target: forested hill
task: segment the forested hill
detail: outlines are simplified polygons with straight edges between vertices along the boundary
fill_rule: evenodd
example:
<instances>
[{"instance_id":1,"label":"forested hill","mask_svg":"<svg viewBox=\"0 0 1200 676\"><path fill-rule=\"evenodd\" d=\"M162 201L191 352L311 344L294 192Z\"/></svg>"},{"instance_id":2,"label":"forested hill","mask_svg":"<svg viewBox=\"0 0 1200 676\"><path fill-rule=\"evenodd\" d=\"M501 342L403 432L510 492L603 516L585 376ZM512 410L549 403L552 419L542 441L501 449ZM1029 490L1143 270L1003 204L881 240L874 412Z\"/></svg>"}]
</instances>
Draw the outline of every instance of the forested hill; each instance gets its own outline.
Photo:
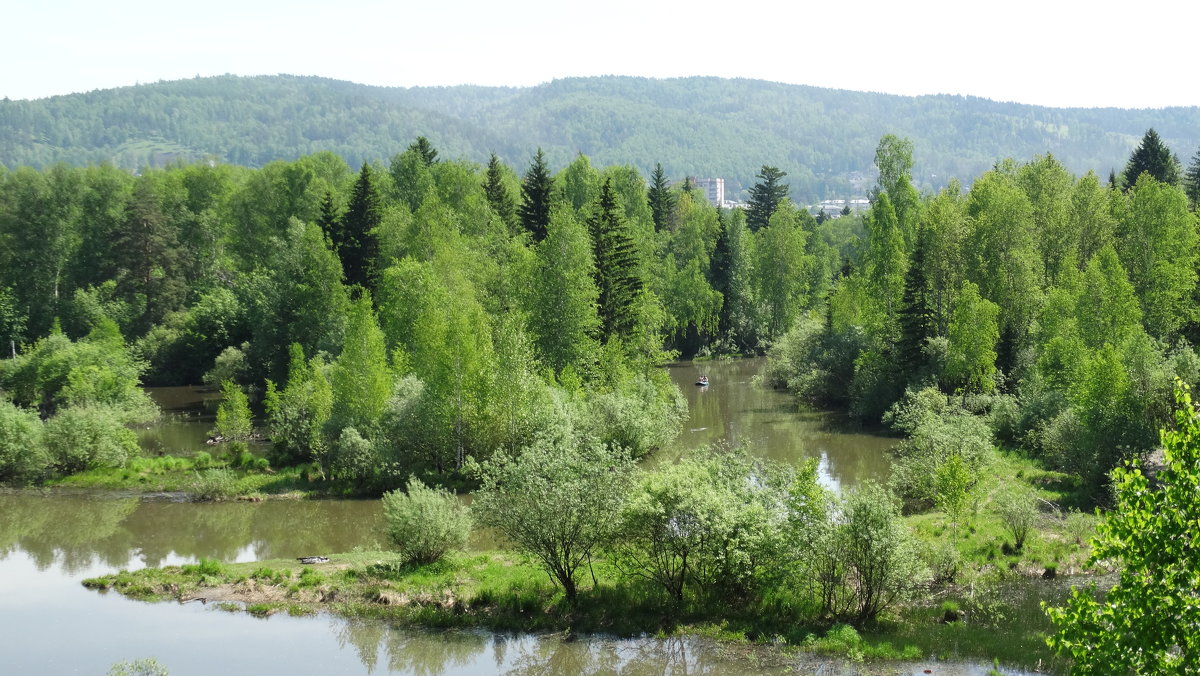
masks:
<instances>
[{"instance_id":1,"label":"forested hill","mask_svg":"<svg viewBox=\"0 0 1200 676\"><path fill-rule=\"evenodd\" d=\"M544 148L552 166L561 167L580 151L601 165L632 164L646 174L659 161L670 176L721 176L733 196L750 185L761 164L774 164L786 172L795 198L843 197L873 184L872 160L878 139L886 132L908 137L915 143L914 182L921 187L938 187L950 177L972 178L1005 157L1027 158L1050 151L1075 172L1119 170L1145 129L1154 127L1185 162L1200 144L1200 107L1151 110L1049 108L946 95L910 97L743 80L697 77L665 80L625 77L570 78L528 88L477 87L383 88L312 77L282 76L245 77L223 76L142 85L34 100L0 100L0 162L8 167L109 162L131 169L205 157L249 167L329 149L355 165L364 160L388 159L422 134L449 156L483 162L493 150L510 165L524 167L538 146Z\"/></svg>"}]
</instances>

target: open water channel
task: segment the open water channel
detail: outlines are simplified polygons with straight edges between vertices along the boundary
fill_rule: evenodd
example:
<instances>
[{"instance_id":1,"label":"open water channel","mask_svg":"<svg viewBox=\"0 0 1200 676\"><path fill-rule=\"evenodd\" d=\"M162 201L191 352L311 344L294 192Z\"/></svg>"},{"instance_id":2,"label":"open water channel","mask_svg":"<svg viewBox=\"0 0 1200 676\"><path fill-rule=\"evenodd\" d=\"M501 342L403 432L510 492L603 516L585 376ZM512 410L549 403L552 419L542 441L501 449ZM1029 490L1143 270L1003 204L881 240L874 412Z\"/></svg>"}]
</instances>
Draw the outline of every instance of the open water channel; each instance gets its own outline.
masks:
<instances>
[{"instance_id":1,"label":"open water channel","mask_svg":"<svg viewBox=\"0 0 1200 676\"><path fill-rule=\"evenodd\" d=\"M153 656L173 674L476 674L698 674L857 673L855 667L838 663L781 661L756 650L731 650L700 638L633 638L415 631L372 621L346 620L325 615L301 618L278 615L263 619L193 603L144 603L83 589L80 580L118 570L192 562L206 556L229 562L319 554L373 547L383 542L381 509L377 500L270 501L258 503L188 503L164 496L16 491L0 493L0 674L104 674L117 662ZM751 381L763 365L760 359L672 365L669 370L688 398L691 414L679 438L656 461L717 440L749 445L756 454L787 462L818 457L822 481L836 489L887 473L884 452L896 440L852 429L834 414L798 411L789 395L755 387ZM164 423L139 435L149 453L189 454L202 449L211 420L201 401L211 396L186 387L153 392L168 413ZM934 662L894 665L896 673L986 674L986 665ZM702 389L694 384L701 373L709 376L712 385Z\"/></svg>"}]
</instances>

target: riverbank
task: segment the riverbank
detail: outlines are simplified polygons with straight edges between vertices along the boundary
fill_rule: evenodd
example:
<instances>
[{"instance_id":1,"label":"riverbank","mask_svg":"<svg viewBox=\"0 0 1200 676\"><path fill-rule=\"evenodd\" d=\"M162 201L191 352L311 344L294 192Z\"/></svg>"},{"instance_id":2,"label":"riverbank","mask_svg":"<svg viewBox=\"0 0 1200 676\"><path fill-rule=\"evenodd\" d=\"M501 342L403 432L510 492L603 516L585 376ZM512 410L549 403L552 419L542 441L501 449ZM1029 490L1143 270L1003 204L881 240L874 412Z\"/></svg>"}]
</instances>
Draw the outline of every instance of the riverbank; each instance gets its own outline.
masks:
<instances>
[{"instance_id":1,"label":"riverbank","mask_svg":"<svg viewBox=\"0 0 1200 676\"><path fill-rule=\"evenodd\" d=\"M492 551L452 555L442 562L423 566L403 565L394 552L357 551L327 555L328 561L306 565L292 558L228 564L206 559L197 564L151 568L88 579L82 584L91 589L116 592L137 600L213 604L219 609L265 617L275 614L302 616L325 612L345 618L382 620L399 626L503 631L672 636L701 635L731 643L768 646L780 656L823 654L876 664L885 673L887 661L920 659L993 661L1024 668L1053 669L1057 664L1043 641L1048 626L1036 604L1065 595L1068 583L1010 576L1008 587L981 584L949 592L943 596L970 595L976 602L960 621L946 621L945 603L929 602L906 607L860 632L846 627L815 624L804 615L805 601L780 593L751 606L703 603L672 604L653 588L614 582L615 574L601 561L594 568L595 582L582 590L576 603L570 604L535 564L512 552Z\"/></svg>"},{"instance_id":2,"label":"riverbank","mask_svg":"<svg viewBox=\"0 0 1200 676\"><path fill-rule=\"evenodd\" d=\"M124 467L92 469L48 480L44 486L51 487L109 490L136 493L156 493L163 492L187 494L198 500L211 500L330 497L343 495L332 491L329 483L318 481L310 467L289 467L274 469L253 459L241 463L238 458L220 457L215 459L202 452L190 457L171 457L135 458Z\"/></svg>"}]
</instances>

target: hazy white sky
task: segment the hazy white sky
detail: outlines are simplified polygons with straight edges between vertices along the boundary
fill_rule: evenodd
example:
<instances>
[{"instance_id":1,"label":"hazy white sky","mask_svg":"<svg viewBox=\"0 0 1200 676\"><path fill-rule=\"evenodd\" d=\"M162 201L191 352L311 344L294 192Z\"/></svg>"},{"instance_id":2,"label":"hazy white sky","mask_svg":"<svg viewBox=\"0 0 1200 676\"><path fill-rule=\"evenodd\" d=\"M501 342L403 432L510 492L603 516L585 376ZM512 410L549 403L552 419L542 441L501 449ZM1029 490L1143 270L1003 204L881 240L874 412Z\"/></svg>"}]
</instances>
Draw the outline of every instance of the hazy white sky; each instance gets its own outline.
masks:
<instances>
[{"instance_id":1,"label":"hazy white sky","mask_svg":"<svg viewBox=\"0 0 1200 676\"><path fill-rule=\"evenodd\" d=\"M1200 4L1193 1L936 0L839 2L811 2L604 0L596 3L577 0L391 0L210 0L192 3L167 0L14 0L6 3L0 42L0 97L33 98L165 80L229 73L247 75L284 73L322 76L384 86L475 84L528 86L560 77L612 74L658 77L713 75L902 94L956 93L1039 105L1147 107L1200 104L1200 88L1192 76L1198 48Z\"/></svg>"}]
</instances>

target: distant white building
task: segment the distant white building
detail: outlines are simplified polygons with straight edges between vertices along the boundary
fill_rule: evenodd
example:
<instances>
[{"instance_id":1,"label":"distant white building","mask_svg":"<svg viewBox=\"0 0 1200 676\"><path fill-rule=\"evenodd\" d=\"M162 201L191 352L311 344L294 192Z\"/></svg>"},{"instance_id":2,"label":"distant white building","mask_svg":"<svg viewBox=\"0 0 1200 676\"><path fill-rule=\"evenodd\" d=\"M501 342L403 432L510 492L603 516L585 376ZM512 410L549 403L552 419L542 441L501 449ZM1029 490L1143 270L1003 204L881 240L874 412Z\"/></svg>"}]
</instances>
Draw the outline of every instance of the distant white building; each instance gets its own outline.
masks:
<instances>
[{"instance_id":1,"label":"distant white building","mask_svg":"<svg viewBox=\"0 0 1200 676\"><path fill-rule=\"evenodd\" d=\"M710 204L716 206L725 206L725 183L723 178L693 178L691 180L692 184L703 193Z\"/></svg>"}]
</instances>

